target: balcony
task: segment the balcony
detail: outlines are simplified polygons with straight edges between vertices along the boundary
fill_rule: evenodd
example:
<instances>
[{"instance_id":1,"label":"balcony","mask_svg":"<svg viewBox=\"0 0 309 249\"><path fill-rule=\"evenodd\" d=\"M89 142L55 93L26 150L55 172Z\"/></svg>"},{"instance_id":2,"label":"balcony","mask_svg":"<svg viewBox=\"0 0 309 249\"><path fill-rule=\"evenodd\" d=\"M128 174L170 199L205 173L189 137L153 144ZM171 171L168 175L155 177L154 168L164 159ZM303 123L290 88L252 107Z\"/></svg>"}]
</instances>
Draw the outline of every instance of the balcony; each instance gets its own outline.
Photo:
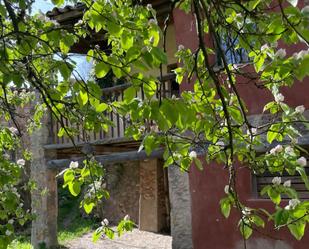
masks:
<instances>
[{"instance_id":1,"label":"balcony","mask_svg":"<svg viewBox=\"0 0 309 249\"><path fill-rule=\"evenodd\" d=\"M109 128L107 132L102 129L96 132L89 132L87 135L84 133L73 137L75 146L80 147L87 143L95 146L106 145L114 145L117 147L126 147L127 151L131 147L135 149L138 143L131 138L125 137L125 130L129 123L129 117L124 118L117 114L108 112L107 117L113 124ZM44 146L47 149L61 149L64 153L66 149L70 149L74 147L72 141L67 137L59 137L57 134L62 125L57 120L53 119L51 121L51 137L52 143ZM179 85L175 81L175 75L171 73L163 76L161 80L162 85L161 90L161 97L166 98L170 98L174 95L179 97ZM123 100L124 92L131 84L130 83L121 85L102 89L102 98L108 102L119 101ZM144 101L145 97L142 87L139 92L138 90L136 97ZM69 125L68 120L64 120L65 124ZM119 148L114 151L120 152ZM157 99L159 94L154 97Z\"/></svg>"}]
</instances>

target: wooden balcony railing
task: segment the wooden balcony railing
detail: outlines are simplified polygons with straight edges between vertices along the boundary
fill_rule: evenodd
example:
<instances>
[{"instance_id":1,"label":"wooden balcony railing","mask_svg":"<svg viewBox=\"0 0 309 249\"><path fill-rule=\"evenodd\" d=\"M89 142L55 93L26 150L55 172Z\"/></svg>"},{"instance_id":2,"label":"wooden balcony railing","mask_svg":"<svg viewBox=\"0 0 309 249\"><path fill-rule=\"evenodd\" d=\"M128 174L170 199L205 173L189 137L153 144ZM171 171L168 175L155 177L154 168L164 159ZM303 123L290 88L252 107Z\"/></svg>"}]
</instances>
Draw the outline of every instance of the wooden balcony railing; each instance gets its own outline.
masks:
<instances>
[{"instance_id":1,"label":"wooden balcony railing","mask_svg":"<svg viewBox=\"0 0 309 249\"><path fill-rule=\"evenodd\" d=\"M113 123L113 126L110 126L107 132L101 130L97 132L90 132L78 135L73 138L75 144L88 143L92 143L119 139L124 137L126 128L128 124L129 119L127 116L126 118L122 117L118 114L112 113L107 114L109 120ZM174 95L179 97L179 90L178 85L175 81L175 74L168 74L163 76L161 80L162 84L161 91L161 97L166 98L170 98ZM108 102L119 101L123 100L124 94L124 90L128 88L132 84L125 84L121 85L102 89L102 98ZM69 146L72 143L70 139L66 137L58 137L58 132L62 125L54 119L52 119L52 144L65 145ZM137 93L137 98L144 100L145 97L142 86L140 90ZM69 126L68 120L65 120L65 124ZM158 99L158 94L154 97Z\"/></svg>"}]
</instances>

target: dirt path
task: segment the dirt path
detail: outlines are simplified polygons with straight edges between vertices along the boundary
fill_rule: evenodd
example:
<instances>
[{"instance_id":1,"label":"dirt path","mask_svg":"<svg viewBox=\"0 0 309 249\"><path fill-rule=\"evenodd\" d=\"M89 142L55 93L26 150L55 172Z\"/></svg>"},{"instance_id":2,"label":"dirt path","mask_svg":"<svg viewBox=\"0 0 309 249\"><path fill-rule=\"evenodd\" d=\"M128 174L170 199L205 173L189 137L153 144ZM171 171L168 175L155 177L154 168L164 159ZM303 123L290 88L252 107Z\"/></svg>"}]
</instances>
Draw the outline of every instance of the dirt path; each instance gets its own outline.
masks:
<instances>
[{"instance_id":1,"label":"dirt path","mask_svg":"<svg viewBox=\"0 0 309 249\"><path fill-rule=\"evenodd\" d=\"M139 229L134 229L133 231L125 234L119 238L117 237L113 240L109 240L108 238L104 238L100 240L95 243L92 242L92 234L87 234L82 237L66 243L66 246L70 249L171 249L172 238L169 236L142 231L137 230Z\"/></svg>"}]
</instances>

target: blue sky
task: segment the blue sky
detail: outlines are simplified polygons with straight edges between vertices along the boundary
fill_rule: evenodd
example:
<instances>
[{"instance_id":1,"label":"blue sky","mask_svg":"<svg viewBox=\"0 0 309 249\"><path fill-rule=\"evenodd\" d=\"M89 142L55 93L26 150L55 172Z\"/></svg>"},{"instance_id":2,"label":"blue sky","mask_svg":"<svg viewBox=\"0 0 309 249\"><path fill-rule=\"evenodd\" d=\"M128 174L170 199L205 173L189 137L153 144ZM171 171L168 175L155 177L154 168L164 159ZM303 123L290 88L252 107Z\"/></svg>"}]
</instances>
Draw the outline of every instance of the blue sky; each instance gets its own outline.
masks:
<instances>
[{"instance_id":1,"label":"blue sky","mask_svg":"<svg viewBox=\"0 0 309 249\"><path fill-rule=\"evenodd\" d=\"M33 5L33 12L34 14L38 12L40 9L41 11L41 12L45 13L50 10L53 9L54 6L50 0L35 0L34 4Z\"/></svg>"},{"instance_id":2,"label":"blue sky","mask_svg":"<svg viewBox=\"0 0 309 249\"><path fill-rule=\"evenodd\" d=\"M92 63L88 63L86 60L84 55L78 55L70 57L76 62L76 69L79 73L85 80L89 78L89 73L92 67ZM56 6L50 1L52 0L35 0L34 4L33 5L32 13L35 14L39 12L40 11L43 13L45 13L50 10L51 10Z\"/></svg>"}]
</instances>

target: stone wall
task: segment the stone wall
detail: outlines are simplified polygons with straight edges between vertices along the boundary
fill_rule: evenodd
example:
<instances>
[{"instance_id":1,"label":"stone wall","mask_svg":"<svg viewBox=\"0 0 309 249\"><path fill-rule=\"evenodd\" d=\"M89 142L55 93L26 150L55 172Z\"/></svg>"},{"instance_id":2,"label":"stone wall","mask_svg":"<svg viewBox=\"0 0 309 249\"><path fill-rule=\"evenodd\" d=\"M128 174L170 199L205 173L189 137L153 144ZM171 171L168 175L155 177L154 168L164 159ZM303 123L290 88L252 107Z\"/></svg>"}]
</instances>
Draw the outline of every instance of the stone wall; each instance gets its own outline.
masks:
<instances>
[{"instance_id":1,"label":"stone wall","mask_svg":"<svg viewBox=\"0 0 309 249\"><path fill-rule=\"evenodd\" d=\"M103 218L107 218L110 222L115 224L126 215L128 214L135 223L138 223L139 211L139 195L140 181L139 176L140 170L138 161L132 161L124 163L119 163L106 166L106 176L107 182L106 187L110 194L110 199L103 202L102 208L103 215L102 213Z\"/></svg>"},{"instance_id":2,"label":"stone wall","mask_svg":"<svg viewBox=\"0 0 309 249\"><path fill-rule=\"evenodd\" d=\"M172 242L172 249L193 249L192 238L191 212L191 198L189 184L189 178L188 174L184 172L180 172L179 168L175 166L169 166L168 170L169 190L171 210L170 212L171 220L171 234L173 239Z\"/></svg>"}]
</instances>

